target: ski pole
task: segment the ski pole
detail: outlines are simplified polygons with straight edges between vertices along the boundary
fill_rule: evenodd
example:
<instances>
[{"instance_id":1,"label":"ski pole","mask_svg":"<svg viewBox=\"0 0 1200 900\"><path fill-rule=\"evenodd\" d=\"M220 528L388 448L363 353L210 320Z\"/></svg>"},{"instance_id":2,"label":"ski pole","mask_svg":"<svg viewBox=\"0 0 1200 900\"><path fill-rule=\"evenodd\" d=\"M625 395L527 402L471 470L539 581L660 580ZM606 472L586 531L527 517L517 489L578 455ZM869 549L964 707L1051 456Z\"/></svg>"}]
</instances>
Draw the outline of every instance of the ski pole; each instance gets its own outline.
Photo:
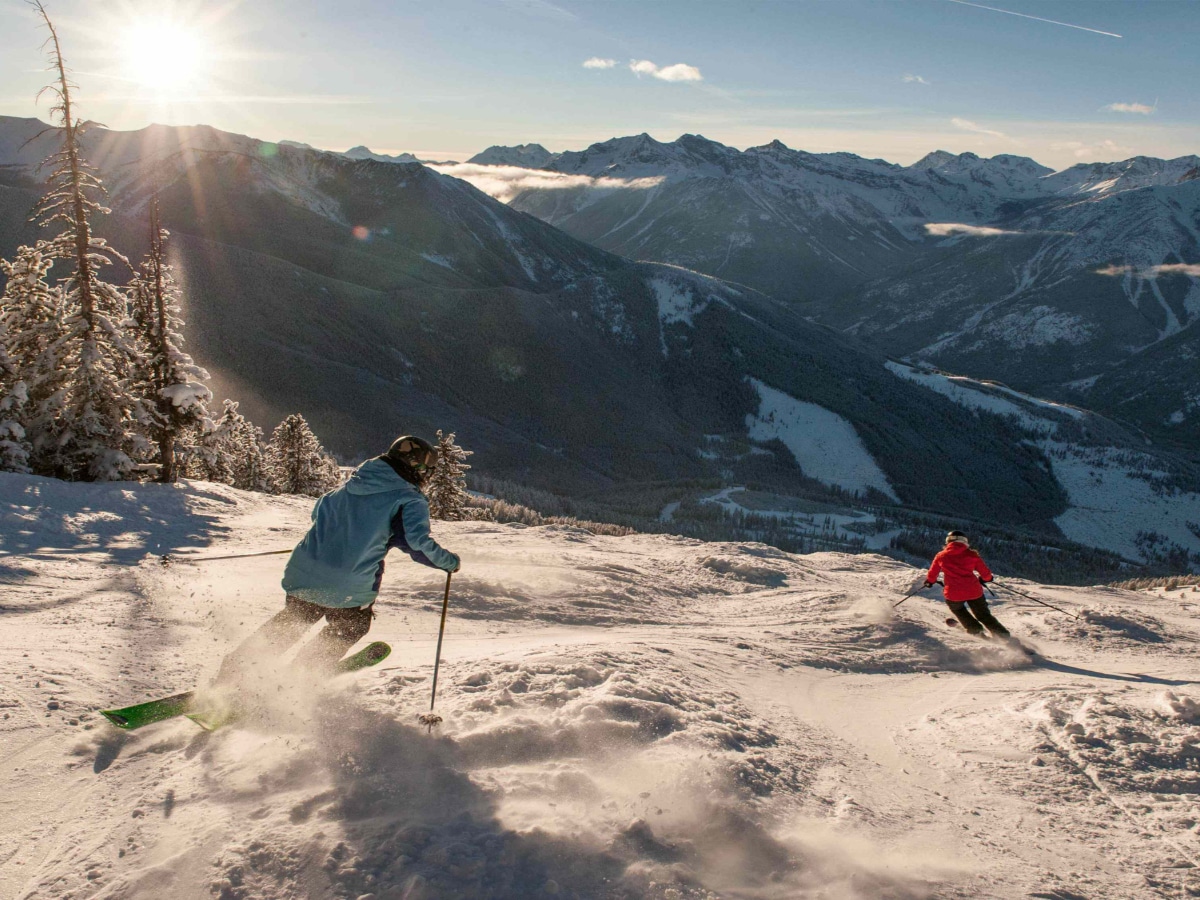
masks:
<instances>
[{"instance_id":1,"label":"ski pole","mask_svg":"<svg viewBox=\"0 0 1200 900\"><path fill-rule=\"evenodd\" d=\"M923 584L922 586L915 589L908 594L899 601L893 605L893 609L897 608L901 605L908 599L925 589L926 585Z\"/></svg>"},{"instance_id":2,"label":"ski pole","mask_svg":"<svg viewBox=\"0 0 1200 900\"><path fill-rule=\"evenodd\" d=\"M246 558L291 553L293 548L288 549L267 551L253 553L208 557L180 557L169 554L163 554L160 558L161 565L165 567L177 562L193 563Z\"/></svg>"},{"instance_id":3,"label":"ski pole","mask_svg":"<svg viewBox=\"0 0 1200 900\"><path fill-rule=\"evenodd\" d=\"M999 585L1006 590L1059 612L1080 620L1082 621L1082 617L1039 599L1029 594L1010 587L1006 584Z\"/></svg>"},{"instance_id":4,"label":"ski pole","mask_svg":"<svg viewBox=\"0 0 1200 900\"><path fill-rule=\"evenodd\" d=\"M447 572L446 582L435 659L435 666L432 684L431 704L429 713L420 715L419 720L421 724L426 726L431 735L432 729L443 721L442 717L434 713L440 658L448 607L450 588L452 573Z\"/></svg>"}]
</instances>

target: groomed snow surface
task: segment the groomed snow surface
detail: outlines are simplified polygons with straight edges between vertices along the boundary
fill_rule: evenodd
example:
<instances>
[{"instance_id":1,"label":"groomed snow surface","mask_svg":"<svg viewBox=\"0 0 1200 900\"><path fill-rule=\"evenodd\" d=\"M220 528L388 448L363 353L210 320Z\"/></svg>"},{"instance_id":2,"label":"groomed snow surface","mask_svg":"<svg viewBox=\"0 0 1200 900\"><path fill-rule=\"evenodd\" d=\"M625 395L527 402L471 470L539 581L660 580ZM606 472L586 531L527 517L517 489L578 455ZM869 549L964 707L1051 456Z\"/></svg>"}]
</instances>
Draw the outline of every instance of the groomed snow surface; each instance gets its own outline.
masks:
<instances>
[{"instance_id":1,"label":"groomed snow surface","mask_svg":"<svg viewBox=\"0 0 1200 900\"><path fill-rule=\"evenodd\" d=\"M262 670L240 687L259 712L239 726L208 734L182 719L124 734L101 720L98 709L189 688L213 676L222 654L280 607L282 556L161 567L156 553L215 555L289 547L306 528L310 501L243 493L220 485L79 485L0 475L0 778L0 898L280 899L285 898L671 898L1174 898L1200 895L1200 630L1195 625L1200 593L1017 586L1082 617L1077 620L1027 602L995 604L1000 619L1046 656L1038 662L945 626L945 607L919 595L894 612L889 607L922 573L883 556L790 555L760 544L711 544L666 536L597 537L575 528L438 523L436 535L465 559L454 584L437 708L446 721L429 735L415 717L427 709L442 577L393 557L371 636L396 648L382 666L321 685L285 671Z\"/></svg>"}]
</instances>

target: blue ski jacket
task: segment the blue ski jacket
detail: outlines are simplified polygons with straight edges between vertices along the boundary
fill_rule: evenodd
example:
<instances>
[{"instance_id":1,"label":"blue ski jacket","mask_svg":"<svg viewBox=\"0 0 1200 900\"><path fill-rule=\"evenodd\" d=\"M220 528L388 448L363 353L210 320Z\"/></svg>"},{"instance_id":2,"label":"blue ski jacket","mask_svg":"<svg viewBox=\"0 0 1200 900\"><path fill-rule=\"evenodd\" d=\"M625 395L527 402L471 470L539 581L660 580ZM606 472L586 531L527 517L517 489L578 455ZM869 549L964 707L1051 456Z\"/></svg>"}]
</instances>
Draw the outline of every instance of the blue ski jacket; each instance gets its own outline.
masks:
<instances>
[{"instance_id":1,"label":"blue ski jacket","mask_svg":"<svg viewBox=\"0 0 1200 900\"><path fill-rule=\"evenodd\" d=\"M460 558L441 547L430 535L429 503L417 488L399 476L385 460L376 457L360 465L345 484L319 498L313 509L311 528L292 552L281 583L287 594L321 606L336 608L361 607L373 603L381 586L385 555L391 547L399 547L419 563L448 571L457 570Z\"/></svg>"}]
</instances>

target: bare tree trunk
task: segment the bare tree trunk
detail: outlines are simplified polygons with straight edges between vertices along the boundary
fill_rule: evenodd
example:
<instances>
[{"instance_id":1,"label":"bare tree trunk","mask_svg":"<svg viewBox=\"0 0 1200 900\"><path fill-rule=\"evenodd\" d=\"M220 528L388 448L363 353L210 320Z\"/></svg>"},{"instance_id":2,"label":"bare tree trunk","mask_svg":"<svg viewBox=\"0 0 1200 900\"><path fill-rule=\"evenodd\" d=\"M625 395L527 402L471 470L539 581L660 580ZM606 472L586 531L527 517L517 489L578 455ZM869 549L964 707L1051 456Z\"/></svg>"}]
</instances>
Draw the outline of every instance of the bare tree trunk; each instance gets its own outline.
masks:
<instances>
[{"instance_id":1,"label":"bare tree trunk","mask_svg":"<svg viewBox=\"0 0 1200 900\"><path fill-rule=\"evenodd\" d=\"M67 75L57 32L41 2L35 0L35 5L49 30L53 47L53 58L58 76L64 126L64 149L70 170L71 212L74 224L75 275L79 290L81 314L85 323L85 341L92 344L95 325L95 303L92 266L90 255L91 244L90 227L85 200L83 174L81 164L76 123L71 110L70 85Z\"/></svg>"},{"instance_id":2,"label":"bare tree trunk","mask_svg":"<svg viewBox=\"0 0 1200 900\"><path fill-rule=\"evenodd\" d=\"M157 192L151 200L151 237L150 258L154 276L154 314L157 328L151 348L155 356L153 377L154 387L158 394L157 405L162 418L158 438L160 462L159 481L166 483L174 482L177 478L175 458L175 438L178 431L178 419L173 402L161 394L165 387L169 363L168 350L166 302L163 269L165 252L159 214Z\"/></svg>"}]
</instances>

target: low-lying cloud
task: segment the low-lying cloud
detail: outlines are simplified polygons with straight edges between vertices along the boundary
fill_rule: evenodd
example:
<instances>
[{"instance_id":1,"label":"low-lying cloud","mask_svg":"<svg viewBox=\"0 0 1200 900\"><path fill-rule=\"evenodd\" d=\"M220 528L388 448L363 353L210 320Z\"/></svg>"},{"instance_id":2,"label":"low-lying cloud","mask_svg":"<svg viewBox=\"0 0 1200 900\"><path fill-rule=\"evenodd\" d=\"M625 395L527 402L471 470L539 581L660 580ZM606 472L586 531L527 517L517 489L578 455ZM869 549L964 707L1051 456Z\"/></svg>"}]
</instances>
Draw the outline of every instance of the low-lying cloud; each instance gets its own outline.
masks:
<instances>
[{"instance_id":1,"label":"low-lying cloud","mask_svg":"<svg viewBox=\"0 0 1200 900\"><path fill-rule=\"evenodd\" d=\"M1182 275L1195 278L1200 278L1200 264L1173 263L1146 267L1141 268L1129 265L1118 266L1114 264L1095 270L1095 274L1114 277L1123 276L1132 274L1144 279L1149 279L1172 275Z\"/></svg>"},{"instance_id":2,"label":"low-lying cloud","mask_svg":"<svg viewBox=\"0 0 1200 900\"><path fill-rule=\"evenodd\" d=\"M682 63L661 67L649 60L632 60L629 65L630 70L639 76L648 75L658 79L670 82L698 82L704 80L700 70L696 67Z\"/></svg>"},{"instance_id":3,"label":"low-lying cloud","mask_svg":"<svg viewBox=\"0 0 1200 900\"><path fill-rule=\"evenodd\" d=\"M1145 115L1152 115L1156 110L1156 106L1151 106L1139 103L1125 103L1117 102L1105 106L1104 109L1112 112L1127 113Z\"/></svg>"},{"instance_id":4,"label":"low-lying cloud","mask_svg":"<svg viewBox=\"0 0 1200 900\"><path fill-rule=\"evenodd\" d=\"M961 223L926 223L924 227L928 235L942 237L958 235L976 237L987 237L1024 234L1024 232L1006 230L993 227L972 225Z\"/></svg>"},{"instance_id":5,"label":"low-lying cloud","mask_svg":"<svg viewBox=\"0 0 1200 900\"><path fill-rule=\"evenodd\" d=\"M562 190L578 188L603 189L630 189L643 190L655 187L662 183L664 176L629 179L568 174L544 170L537 170L511 166L497 166L466 163L450 165L432 165L428 167L441 173L464 180L498 200L507 203L525 190Z\"/></svg>"},{"instance_id":6,"label":"low-lying cloud","mask_svg":"<svg viewBox=\"0 0 1200 900\"><path fill-rule=\"evenodd\" d=\"M587 69L609 69L614 68L617 64L617 60L597 57L593 57L583 61L582 66Z\"/></svg>"},{"instance_id":7,"label":"low-lying cloud","mask_svg":"<svg viewBox=\"0 0 1200 900\"><path fill-rule=\"evenodd\" d=\"M904 83L917 83L929 86L931 83L920 75L912 74L905 74L902 79Z\"/></svg>"}]
</instances>

